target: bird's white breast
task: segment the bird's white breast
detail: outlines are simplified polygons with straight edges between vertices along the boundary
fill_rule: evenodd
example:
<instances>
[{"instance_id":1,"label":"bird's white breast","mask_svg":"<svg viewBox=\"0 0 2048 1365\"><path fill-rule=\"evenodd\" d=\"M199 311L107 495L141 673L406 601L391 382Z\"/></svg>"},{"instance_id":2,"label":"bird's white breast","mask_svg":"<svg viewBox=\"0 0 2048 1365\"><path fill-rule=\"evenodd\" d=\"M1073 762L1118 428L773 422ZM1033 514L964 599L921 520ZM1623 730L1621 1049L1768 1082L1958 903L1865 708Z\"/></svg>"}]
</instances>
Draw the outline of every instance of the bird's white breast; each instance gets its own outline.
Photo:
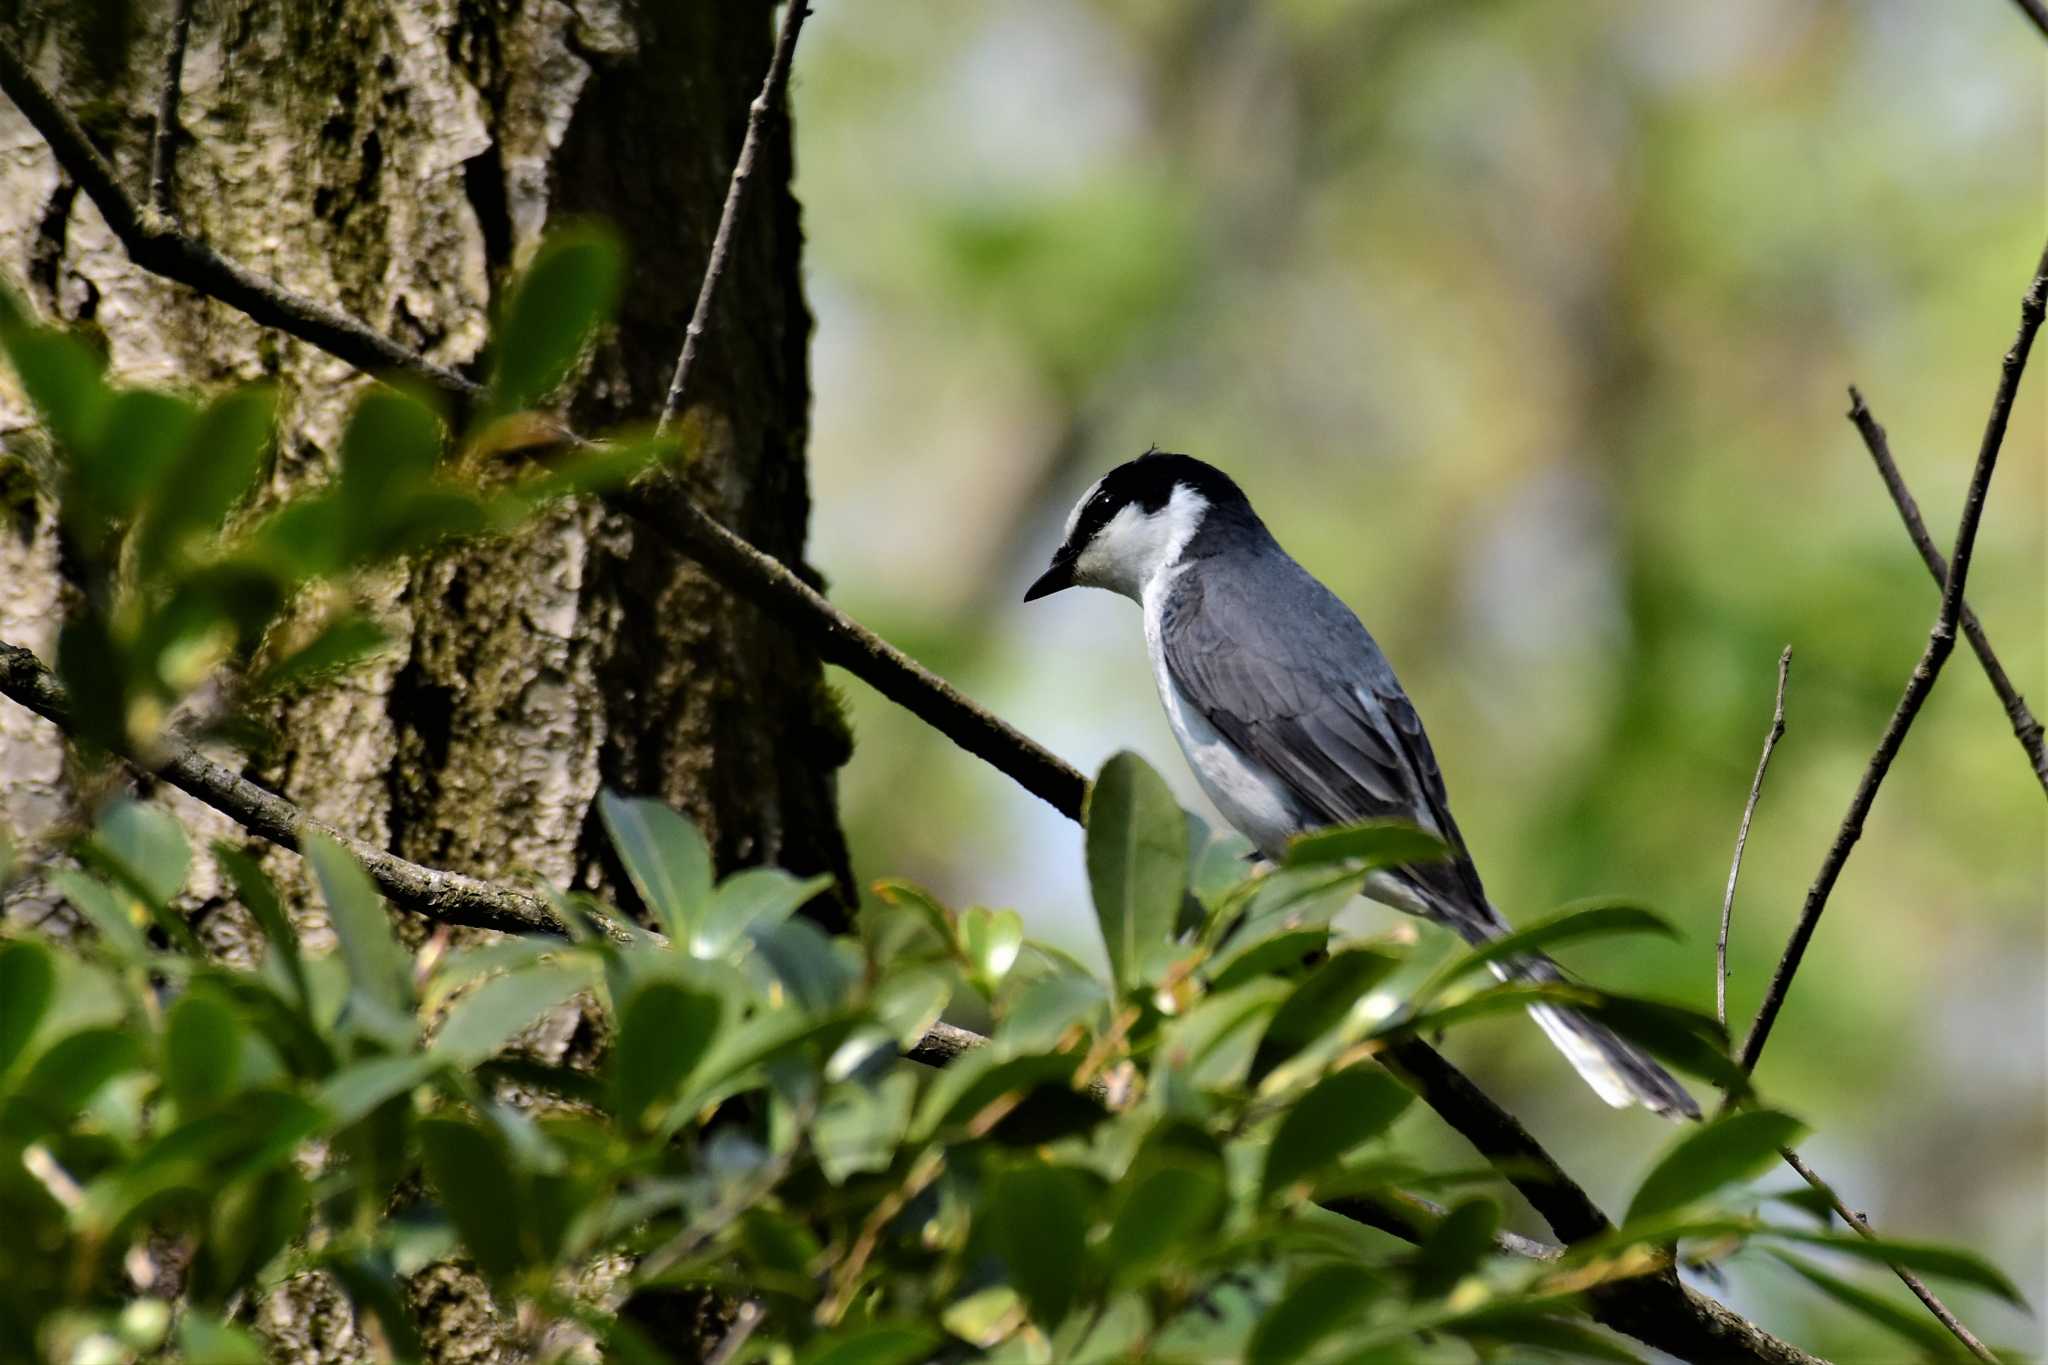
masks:
<instances>
[{"instance_id":1,"label":"bird's white breast","mask_svg":"<svg viewBox=\"0 0 2048 1365\"><path fill-rule=\"evenodd\" d=\"M1167 666L1161 638L1161 617L1166 596L1179 567L1158 573L1145 585L1141 596L1146 640L1155 679L1171 728L1201 788L1224 818L1268 857L1278 859L1288 840L1303 829L1277 780L1261 765L1247 758L1222 736L1182 694Z\"/></svg>"}]
</instances>

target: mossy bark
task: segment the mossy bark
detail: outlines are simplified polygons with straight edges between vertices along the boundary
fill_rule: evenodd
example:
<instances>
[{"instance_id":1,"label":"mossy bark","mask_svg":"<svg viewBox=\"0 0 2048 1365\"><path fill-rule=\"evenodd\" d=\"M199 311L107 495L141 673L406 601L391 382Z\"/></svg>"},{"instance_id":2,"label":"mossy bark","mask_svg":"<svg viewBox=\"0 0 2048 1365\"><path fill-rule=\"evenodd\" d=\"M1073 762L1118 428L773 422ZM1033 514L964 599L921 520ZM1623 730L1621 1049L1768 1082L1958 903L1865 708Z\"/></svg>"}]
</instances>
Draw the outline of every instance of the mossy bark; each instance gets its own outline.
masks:
<instances>
[{"instance_id":1,"label":"mossy bark","mask_svg":"<svg viewBox=\"0 0 2048 1365\"><path fill-rule=\"evenodd\" d=\"M599 215L621 230L633 265L622 313L567 405L586 431L646 420L658 409L773 35L767 3L508 0L215 1L197 6L184 83L175 203L186 225L238 260L354 312L450 366L475 367L495 295L553 221ZM702 824L725 868L766 861L851 882L832 798L849 743L810 654L642 528L587 504L559 506L516 535L450 550L363 587L396 641L386 656L276 709L274 745L244 758L251 773L327 820L416 860L489 877L535 872L561 884L606 888L613 882L593 804L601 786L666 798ZM368 381L328 356L137 269L15 110L0 106L0 275L45 315L92 330L123 380L208 390L258 379L280 384L284 415L264 499L326 479L345 415ZM690 493L756 544L795 564L805 540L808 316L799 281L801 238L785 135L771 135L685 419ZM0 5L0 20L141 193L167 6L138 8L124 47L66 18L67 5ZM48 506L23 493L0 459L0 635L48 654L65 599L60 549ZM30 841L90 806L52 730L0 704L0 821ZM519 1359L531 1338L467 1278L439 1272L417 1294L422 1327L441 1360ZM365 1359L368 1329L316 1282L297 1282L255 1314L282 1361ZM203 867L193 883L195 920L220 952L243 952L245 930ZM208 812L175 798L197 836L235 836ZM544 1030L537 1047L572 1052L579 1032L572 1017ZM29 418L0 378L0 437ZM9 911L42 905L31 881ZM278 854L272 868L296 884L295 862Z\"/></svg>"}]
</instances>

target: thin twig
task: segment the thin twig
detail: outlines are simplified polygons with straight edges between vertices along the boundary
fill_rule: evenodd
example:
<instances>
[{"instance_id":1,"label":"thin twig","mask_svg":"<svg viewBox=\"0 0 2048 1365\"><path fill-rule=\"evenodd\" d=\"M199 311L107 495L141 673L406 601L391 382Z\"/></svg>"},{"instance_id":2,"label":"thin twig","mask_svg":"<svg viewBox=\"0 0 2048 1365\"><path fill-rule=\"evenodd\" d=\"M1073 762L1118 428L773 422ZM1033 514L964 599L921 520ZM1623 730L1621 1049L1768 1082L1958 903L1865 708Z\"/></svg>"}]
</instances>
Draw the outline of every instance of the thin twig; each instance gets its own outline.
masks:
<instances>
[{"instance_id":1,"label":"thin twig","mask_svg":"<svg viewBox=\"0 0 2048 1365\"><path fill-rule=\"evenodd\" d=\"M756 1329L765 1318L765 1311L758 1299L749 1298L741 1303L735 1314L733 1323L718 1345L705 1360L705 1365L730 1365Z\"/></svg>"},{"instance_id":2,"label":"thin twig","mask_svg":"<svg viewBox=\"0 0 2048 1365\"><path fill-rule=\"evenodd\" d=\"M1998 1365L1997 1356L1959 1320L1912 1270L1892 1263L1889 1267L1940 1323L1955 1336L1974 1356L1990 1365ZM1780 1148L1781 1156L1810 1186L1826 1198L1845 1223L1867 1240L1880 1240L1863 1214L1851 1209L1830 1184L1818 1175L1793 1148Z\"/></svg>"},{"instance_id":3,"label":"thin twig","mask_svg":"<svg viewBox=\"0 0 2048 1365\"><path fill-rule=\"evenodd\" d=\"M1947 562L1931 538L1918 506L1893 457L1884 428L1876 420L1856 386L1849 387L1853 405L1847 415L1858 430L1915 545L1939 587L1947 583ZM2048 744L2044 744L2044 729L2013 684L1991 644L1979 618L1964 599L1960 609L1959 624L1989 679L2044 791L2048 791Z\"/></svg>"},{"instance_id":4,"label":"thin twig","mask_svg":"<svg viewBox=\"0 0 2048 1365\"><path fill-rule=\"evenodd\" d=\"M156 122L151 145L150 201L155 211L166 218L176 218L173 181L183 69L190 29L192 0L176 0L167 41Z\"/></svg>"},{"instance_id":5,"label":"thin twig","mask_svg":"<svg viewBox=\"0 0 2048 1365\"><path fill-rule=\"evenodd\" d=\"M2015 2L2041 33L2044 38L2048 38L2048 6L2044 6L2041 0L2015 0Z\"/></svg>"},{"instance_id":6,"label":"thin twig","mask_svg":"<svg viewBox=\"0 0 2048 1365\"><path fill-rule=\"evenodd\" d=\"M763 129L776 107L788 73L796 40L809 11L804 0L791 0L760 92L751 103L742 145L733 170L698 295L657 426L657 434L665 434L680 411L701 338L708 328L714 297L727 265L734 230L743 210Z\"/></svg>"},{"instance_id":7,"label":"thin twig","mask_svg":"<svg viewBox=\"0 0 2048 1365\"><path fill-rule=\"evenodd\" d=\"M1955 630L1987 493L2031 346L2043 320L2044 293L2048 293L2048 248L2044 252L2023 299L2017 338L2005 355L1965 501L1938 614L1926 646L1864 772L1833 843L1809 891L1800 916L1743 1045L1739 1061L1745 1076L1753 1072L1832 890L1862 831L1864 820L1893 761L1954 646Z\"/></svg>"},{"instance_id":8,"label":"thin twig","mask_svg":"<svg viewBox=\"0 0 2048 1365\"><path fill-rule=\"evenodd\" d=\"M1716 953L1716 995L1717 1019L1726 1028L1726 988L1728 977L1727 953L1733 905L1740 869L1753 816L1773 751L1785 728L1784 699L1793 647L1788 644L1783 650L1778 665L1775 706L1772 722L1763 744L1761 755L1740 821L1721 911Z\"/></svg>"}]
</instances>

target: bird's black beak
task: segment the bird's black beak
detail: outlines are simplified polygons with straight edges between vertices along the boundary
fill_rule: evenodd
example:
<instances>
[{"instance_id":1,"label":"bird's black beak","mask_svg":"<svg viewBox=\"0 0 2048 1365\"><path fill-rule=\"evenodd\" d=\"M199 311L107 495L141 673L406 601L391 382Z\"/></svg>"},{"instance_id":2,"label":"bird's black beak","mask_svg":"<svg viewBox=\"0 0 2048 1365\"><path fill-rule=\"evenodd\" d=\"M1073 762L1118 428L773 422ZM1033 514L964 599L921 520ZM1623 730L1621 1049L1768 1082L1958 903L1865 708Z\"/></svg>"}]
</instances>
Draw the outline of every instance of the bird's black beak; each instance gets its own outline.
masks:
<instances>
[{"instance_id":1,"label":"bird's black beak","mask_svg":"<svg viewBox=\"0 0 2048 1365\"><path fill-rule=\"evenodd\" d=\"M1050 567L1033 582L1025 594L1023 600L1029 602L1074 586L1073 570L1076 556L1063 547L1054 557Z\"/></svg>"}]
</instances>

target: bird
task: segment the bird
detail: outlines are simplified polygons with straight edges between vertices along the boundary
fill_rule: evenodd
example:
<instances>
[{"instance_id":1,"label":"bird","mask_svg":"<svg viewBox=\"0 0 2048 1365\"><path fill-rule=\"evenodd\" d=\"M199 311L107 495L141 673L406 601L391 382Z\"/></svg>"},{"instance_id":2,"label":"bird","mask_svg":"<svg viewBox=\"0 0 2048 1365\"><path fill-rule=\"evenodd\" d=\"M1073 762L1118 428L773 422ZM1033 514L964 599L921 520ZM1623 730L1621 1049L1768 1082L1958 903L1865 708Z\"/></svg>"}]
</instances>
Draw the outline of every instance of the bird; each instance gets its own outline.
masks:
<instances>
[{"instance_id":1,"label":"bird","mask_svg":"<svg viewBox=\"0 0 2048 1365\"><path fill-rule=\"evenodd\" d=\"M1075 586L1107 589L1140 604L1147 648L1170 727L1199 785L1221 815L1267 859L1280 861L1291 839L1315 830L1372 819L1405 821L1435 836L1449 848L1449 858L1369 873L1362 892L1373 900L1443 925L1476 947L1510 934L1511 926L1489 900L1449 806L1446 784L1418 713L1383 652L1355 613L1281 547L1232 478L1200 458L1154 449L1103 474L1075 504L1049 566L1024 593L1026 603ZM1546 1002L1528 1007L1538 1025L1603 1101L1616 1108L1639 1105L1670 1118L1700 1118L1690 1093L1640 1049L1576 1009ZM1506 982L1554 983L1568 978L1550 957L1530 951L1489 965Z\"/></svg>"}]
</instances>

